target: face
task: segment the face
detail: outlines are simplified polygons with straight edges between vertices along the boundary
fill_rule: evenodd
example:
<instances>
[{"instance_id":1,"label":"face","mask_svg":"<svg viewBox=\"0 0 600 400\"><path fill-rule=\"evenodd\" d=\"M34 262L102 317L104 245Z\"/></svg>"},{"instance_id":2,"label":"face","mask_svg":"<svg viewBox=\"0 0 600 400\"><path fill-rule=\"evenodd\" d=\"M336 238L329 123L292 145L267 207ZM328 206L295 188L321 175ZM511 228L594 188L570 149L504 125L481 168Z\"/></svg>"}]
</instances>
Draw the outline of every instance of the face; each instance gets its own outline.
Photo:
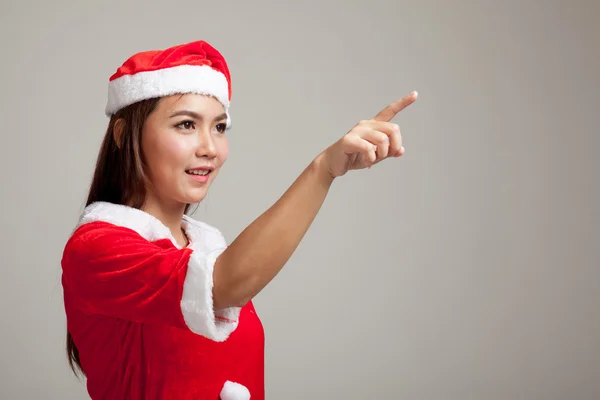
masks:
<instances>
[{"instance_id":1,"label":"face","mask_svg":"<svg viewBox=\"0 0 600 400\"><path fill-rule=\"evenodd\" d=\"M142 133L142 149L147 165L147 174L152 184L147 189L147 204L157 203L165 207L184 206L188 203L197 203L202 201L228 155L228 143L226 135L226 117L223 106L213 97L194 94L178 95L163 98L146 120Z\"/></svg>"}]
</instances>

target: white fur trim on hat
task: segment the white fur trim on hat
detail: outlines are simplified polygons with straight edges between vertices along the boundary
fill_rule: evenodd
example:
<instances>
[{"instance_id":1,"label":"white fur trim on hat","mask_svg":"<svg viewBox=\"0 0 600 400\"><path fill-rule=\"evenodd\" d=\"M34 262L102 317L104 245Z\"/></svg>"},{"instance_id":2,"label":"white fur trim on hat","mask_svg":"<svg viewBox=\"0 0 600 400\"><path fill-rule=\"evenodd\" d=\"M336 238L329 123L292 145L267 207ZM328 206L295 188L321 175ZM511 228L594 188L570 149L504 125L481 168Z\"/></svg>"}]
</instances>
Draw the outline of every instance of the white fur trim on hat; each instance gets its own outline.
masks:
<instances>
[{"instance_id":1,"label":"white fur trim on hat","mask_svg":"<svg viewBox=\"0 0 600 400\"><path fill-rule=\"evenodd\" d=\"M230 105L228 93L228 82L224 74L207 65L200 66L188 65L183 65L151 71L145 71L130 75L123 75L109 82L108 89L108 99L105 112L108 117L122 108L142 100L182 93L194 93L214 96L224 107L227 114Z\"/></svg>"}]
</instances>

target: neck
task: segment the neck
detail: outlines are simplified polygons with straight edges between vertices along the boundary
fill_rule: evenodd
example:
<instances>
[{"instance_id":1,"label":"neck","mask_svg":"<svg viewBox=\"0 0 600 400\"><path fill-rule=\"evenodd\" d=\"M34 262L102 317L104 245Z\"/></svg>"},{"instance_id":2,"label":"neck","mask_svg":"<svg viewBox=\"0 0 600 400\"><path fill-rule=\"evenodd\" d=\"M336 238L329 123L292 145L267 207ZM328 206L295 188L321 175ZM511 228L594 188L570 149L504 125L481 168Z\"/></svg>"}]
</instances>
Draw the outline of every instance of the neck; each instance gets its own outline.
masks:
<instances>
[{"instance_id":1,"label":"neck","mask_svg":"<svg viewBox=\"0 0 600 400\"><path fill-rule=\"evenodd\" d=\"M186 205L181 203L174 203L168 204L156 201L147 201L142 208L142 210L153 216L162 222L171 232L176 241L184 248L187 244L187 239L182 230L182 220Z\"/></svg>"}]
</instances>

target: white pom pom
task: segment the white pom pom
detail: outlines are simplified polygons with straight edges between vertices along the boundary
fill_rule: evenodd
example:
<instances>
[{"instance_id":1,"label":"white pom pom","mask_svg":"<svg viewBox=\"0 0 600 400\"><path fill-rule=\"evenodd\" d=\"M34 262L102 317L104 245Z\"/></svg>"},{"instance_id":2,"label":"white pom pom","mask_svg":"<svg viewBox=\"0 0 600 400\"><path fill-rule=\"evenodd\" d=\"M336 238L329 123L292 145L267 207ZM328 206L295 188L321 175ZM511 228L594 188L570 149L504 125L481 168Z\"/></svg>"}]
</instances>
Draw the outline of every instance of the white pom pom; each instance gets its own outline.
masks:
<instances>
[{"instance_id":1,"label":"white pom pom","mask_svg":"<svg viewBox=\"0 0 600 400\"><path fill-rule=\"evenodd\" d=\"M227 381L224 385L222 390L220 396L222 400L250 400L250 393L248 389L244 386L235 382Z\"/></svg>"}]
</instances>

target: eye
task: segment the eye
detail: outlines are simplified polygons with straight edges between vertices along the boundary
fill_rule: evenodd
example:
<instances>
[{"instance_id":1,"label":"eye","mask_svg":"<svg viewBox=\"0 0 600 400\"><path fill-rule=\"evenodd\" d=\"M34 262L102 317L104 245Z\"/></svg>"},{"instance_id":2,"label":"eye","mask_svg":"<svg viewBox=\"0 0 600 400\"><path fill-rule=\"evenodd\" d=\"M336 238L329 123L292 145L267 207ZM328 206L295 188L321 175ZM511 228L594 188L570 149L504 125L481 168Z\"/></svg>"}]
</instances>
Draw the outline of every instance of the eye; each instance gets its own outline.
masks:
<instances>
[{"instance_id":1,"label":"eye","mask_svg":"<svg viewBox=\"0 0 600 400\"><path fill-rule=\"evenodd\" d=\"M219 133L223 133L227 131L228 129L227 125L224 123L220 123L216 125L216 127Z\"/></svg>"},{"instance_id":2,"label":"eye","mask_svg":"<svg viewBox=\"0 0 600 400\"><path fill-rule=\"evenodd\" d=\"M185 120L174 126L185 130L191 130L195 129L195 125L194 121L190 120Z\"/></svg>"}]
</instances>

